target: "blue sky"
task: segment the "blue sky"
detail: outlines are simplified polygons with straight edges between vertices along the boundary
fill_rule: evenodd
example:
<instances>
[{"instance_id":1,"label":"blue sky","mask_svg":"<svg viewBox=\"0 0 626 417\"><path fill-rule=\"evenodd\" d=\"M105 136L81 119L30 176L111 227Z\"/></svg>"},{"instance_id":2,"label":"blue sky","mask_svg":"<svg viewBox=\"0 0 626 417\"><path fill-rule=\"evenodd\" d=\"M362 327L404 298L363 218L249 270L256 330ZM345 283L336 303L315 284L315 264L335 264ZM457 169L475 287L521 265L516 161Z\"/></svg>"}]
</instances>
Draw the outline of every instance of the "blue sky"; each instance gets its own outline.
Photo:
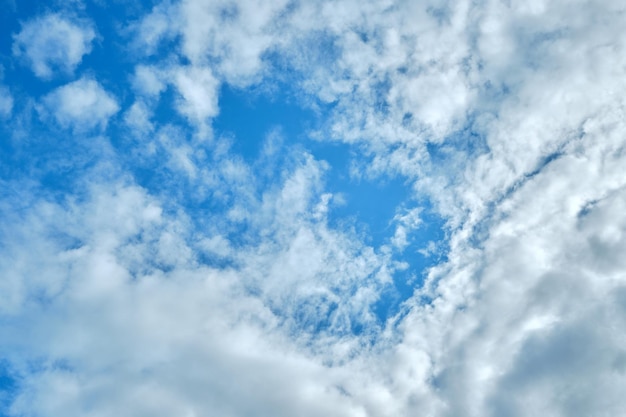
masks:
<instances>
[{"instance_id":1,"label":"blue sky","mask_svg":"<svg viewBox=\"0 0 626 417\"><path fill-rule=\"evenodd\" d=\"M142 2L83 0L39 2L3 0L0 22L0 416L224 415L233 416L559 416L617 415L625 407L626 341L618 330L626 324L626 216L624 161L626 39L623 34L624 5L609 1L544 2L398 1L180 0Z\"/></svg>"}]
</instances>

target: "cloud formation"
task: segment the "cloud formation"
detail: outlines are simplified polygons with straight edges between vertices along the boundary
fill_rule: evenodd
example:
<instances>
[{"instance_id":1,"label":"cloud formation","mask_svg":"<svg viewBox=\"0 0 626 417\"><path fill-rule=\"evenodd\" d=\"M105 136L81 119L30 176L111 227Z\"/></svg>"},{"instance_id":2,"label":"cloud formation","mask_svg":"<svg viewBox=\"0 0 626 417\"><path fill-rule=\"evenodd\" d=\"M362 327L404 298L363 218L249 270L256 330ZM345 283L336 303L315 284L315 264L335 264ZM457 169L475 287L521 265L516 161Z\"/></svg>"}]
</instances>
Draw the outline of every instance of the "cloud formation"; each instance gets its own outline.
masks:
<instances>
[{"instance_id":1,"label":"cloud formation","mask_svg":"<svg viewBox=\"0 0 626 417\"><path fill-rule=\"evenodd\" d=\"M115 98L109 93L94 79L88 77L84 77L78 80L59 87L42 98L44 115L51 114L61 127L82 130L97 128L105 128L110 117L117 113L119 106Z\"/></svg>"},{"instance_id":2,"label":"cloud formation","mask_svg":"<svg viewBox=\"0 0 626 417\"><path fill-rule=\"evenodd\" d=\"M124 27L105 36L125 40L133 55L119 75L113 68L98 68L46 93L12 99L2 129L31 129L2 149L3 161L18 161L11 174L1 170L0 219L0 353L12 387L0 403L7 415L44 416L114 415L335 416L615 416L625 408L626 368L626 261L625 101L624 5L608 1L546 2L425 2L363 1L265 2L184 0L148 6ZM309 125L306 141L275 129L247 138L221 131L216 122L229 99L225 87L245 96L297 101L323 120ZM344 197L332 189L333 172L343 162L349 169L347 181L398 178L410 195L393 209L385 239L375 240L354 214L338 215ZM28 54L34 17L14 37L14 55L28 58L36 75L48 79L54 68L74 72L95 36L83 28L78 56L68 68L45 56L37 61ZM50 161L37 153L42 137L75 144L82 134L96 132L102 138ZM439 242L425 235L431 212L443 220ZM367 198L374 206L392 198L386 189ZM335 154L338 143L350 150L340 164ZM240 151L241 146L260 142L254 156ZM417 267L420 255L434 260L432 266ZM379 311L395 301L398 307L386 316ZM28 119L33 101L41 119ZM242 113L238 125L252 124ZM102 86L115 85L115 96ZM399 283L410 289L399 295Z\"/></svg>"},{"instance_id":3,"label":"cloud formation","mask_svg":"<svg viewBox=\"0 0 626 417\"><path fill-rule=\"evenodd\" d=\"M96 34L90 23L82 20L71 19L59 13L51 13L29 20L23 24L20 32L14 35L13 50L13 55L25 61L37 77L44 79L51 79L56 72L71 74L82 61L83 56L90 53Z\"/></svg>"}]
</instances>

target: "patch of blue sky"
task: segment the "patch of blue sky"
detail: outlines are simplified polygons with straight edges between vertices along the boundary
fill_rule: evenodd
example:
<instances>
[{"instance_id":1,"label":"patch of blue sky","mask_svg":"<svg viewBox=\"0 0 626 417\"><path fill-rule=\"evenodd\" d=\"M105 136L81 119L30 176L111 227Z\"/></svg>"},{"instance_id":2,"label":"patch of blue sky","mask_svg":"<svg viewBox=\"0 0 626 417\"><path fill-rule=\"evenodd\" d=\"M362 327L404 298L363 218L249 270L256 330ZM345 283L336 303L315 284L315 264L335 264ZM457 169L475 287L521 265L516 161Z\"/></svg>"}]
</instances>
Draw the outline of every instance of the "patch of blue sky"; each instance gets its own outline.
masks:
<instances>
[{"instance_id":1,"label":"patch of blue sky","mask_svg":"<svg viewBox=\"0 0 626 417\"><path fill-rule=\"evenodd\" d=\"M261 157L261 151L268 135L275 133L281 136L290 145L307 142L307 131L317 125L315 112L298 105L294 96L290 96L288 92L284 92L285 86L279 86L277 92L273 94L252 88L240 89L224 84L220 90L219 101L220 113L212 124L217 134L231 135L233 139L233 150L244 158L247 162L252 163Z\"/></svg>"},{"instance_id":2,"label":"patch of blue sky","mask_svg":"<svg viewBox=\"0 0 626 417\"><path fill-rule=\"evenodd\" d=\"M327 190L342 197L343 203L334 207L330 215L330 221L335 224L342 219L355 218L357 222L365 226L374 246L381 246L386 236L393 234L393 228L391 224L396 208L410 197L410 188L402 178L393 178L355 179L350 174L352 160L356 157L347 145L335 142L314 140L309 136L308 131L320 126L319 113L304 108L294 101L287 93L275 94L247 94L245 90L235 90L225 85L220 96L220 113L213 125L217 133L230 133L234 141L233 149L251 163L257 160L266 137L276 131L284 141L284 146L289 147L297 146L313 155L317 160L328 162L329 168L325 178Z\"/></svg>"},{"instance_id":3,"label":"patch of blue sky","mask_svg":"<svg viewBox=\"0 0 626 417\"><path fill-rule=\"evenodd\" d=\"M305 109L288 94L289 85L279 89L280 93L259 93L223 86L220 96L220 113L213 124L216 134L230 134L234 142L233 148L252 164L258 159L266 136L278 130L287 147L300 146L319 160L327 161L329 168L325 177L325 189L340 197L341 204L333 205L328 215L331 227L353 227L365 238L367 243L377 248L389 243L395 232L394 218L398 208L411 202L412 192L410 185L402 177L353 178L350 173L352 160L357 157L348 145L332 141L313 140L306 132L319 126L320 113ZM427 202L423 202L423 225L409 236L410 243L398 260L409 265L406 269L395 273L393 285L386 289L374 308L375 313L381 322L398 312L401 303L413 295L414 290L422 284L426 269L441 260L442 243L445 239L444 222L434 214ZM320 330L329 325L329 317L319 322L306 324ZM428 254L420 252L426 249L431 242L438 244L438 253ZM354 331L361 332L355 323Z\"/></svg>"},{"instance_id":4,"label":"patch of blue sky","mask_svg":"<svg viewBox=\"0 0 626 417\"><path fill-rule=\"evenodd\" d=\"M285 142L284 147L300 146L319 160L327 161L329 167L325 177L325 189L340 197L341 204L334 204L328 215L331 227L355 227L367 243L377 248L389 243L395 232L393 220L398 208L411 202L413 192L406 180L400 177L353 178L350 173L352 160L358 157L348 145L332 141L313 140L307 134L307 130L317 126L319 114L303 108L287 96L252 93L247 95L245 90L236 90L224 86L220 98L220 114L213 125L218 135L224 133L232 136L234 143L233 148L252 164L258 159L266 136L277 130ZM409 236L409 244L402 254L397 255L397 260L407 264L407 268L394 274L393 283L384 291L380 300L373 306L375 314L381 323L398 312L402 303L412 296L416 288L421 286L427 268L442 260L445 244L444 221L437 216L427 202L420 202L423 206L423 225ZM330 325L330 312L328 317L306 325L320 331ZM437 245L437 252L432 254L421 253L432 242ZM352 331L359 333L363 332L362 325L354 322Z\"/></svg>"},{"instance_id":5,"label":"patch of blue sky","mask_svg":"<svg viewBox=\"0 0 626 417\"><path fill-rule=\"evenodd\" d=\"M420 216L422 222L418 229L409 234L409 243L402 253L396 256L397 261L405 263L406 268L395 272L393 276L393 285L386 287L383 291L380 298L373 306L373 310L379 321L383 322L401 312L402 304L413 296L416 290L422 287L428 272L429 268L441 263L447 261L448 243L446 223L444 219L436 213L428 203L424 203Z\"/></svg>"},{"instance_id":6,"label":"patch of blue sky","mask_svg":"<svg viewBox=\"0 0 626 417\"><path fill-rule=\"evenodd\" d=\"M6 362L0 359L0 417L10 416L9 408L18 390L18 381Z\"/></svg>"},{"instance_id":7,"label":"patch of blue sky","mask_svg":"<svg viewBox=\"0 0 626 417\"><path fill-rule=\"evenodd\" d=\"M83 184L85 177L104 157L101 146L102 138L90 138L86 140L65 133L49 124L43 123L35 115L29 122L29 135L14 137L9 126L2 130L2 136L0 148L0 175L3 180L11 182L20 182L28 184L37 190L38 195L62 204L66 195L72 193L78 195L84 191Z\"/></svg>"},{"instance_id":8,"label":"patch of blue sky","mask_svg":"<svg viewBox=\"0 0 626 417\"><path fill-rule=\"evenodd\" d=\"M4 0L0 4L3 9L3 13L0 13L0 26L2 29L3 36L0 36L0 50L2 54L3 63L12 62L10 52L12 47L13 39L11 35L19 31L20 27L20 23L36 14L38 11L43 9L42 2L27 0L15 2Z\"/></svg>"},{"instance_id":9,"label":"patch of blue sky","mask_svg":"<svg viewBox=\"0 0 626 417\"><path fill-rule=\"evenodd\" d=\"M410 196L410 188L399 178L365 179L353 179L340 172L332 176L329 188L342 196L343 203L334 210L331 221L337 221L344 218L355 218L359 224L364 226L364 230L375 247L385 243L387 238L393 236L394 232L393 218L396 213L396 209L404 203Z\"/></svg>"}]
</instances>

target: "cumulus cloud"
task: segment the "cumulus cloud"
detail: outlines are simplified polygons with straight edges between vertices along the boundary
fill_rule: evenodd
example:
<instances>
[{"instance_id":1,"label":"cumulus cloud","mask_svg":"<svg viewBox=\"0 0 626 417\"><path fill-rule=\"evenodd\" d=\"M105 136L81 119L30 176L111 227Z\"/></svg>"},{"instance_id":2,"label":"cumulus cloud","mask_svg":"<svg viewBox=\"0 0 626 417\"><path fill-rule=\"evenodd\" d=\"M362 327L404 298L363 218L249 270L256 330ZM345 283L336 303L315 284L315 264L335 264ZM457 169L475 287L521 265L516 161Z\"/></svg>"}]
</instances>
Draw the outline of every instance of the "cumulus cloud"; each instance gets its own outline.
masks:
<instances>
[{"instance_id":1,"label":"cumulus cloud","mask_svg":"<svg viewBox=\"0 0 626 417\"><path fill-rule=\"evenodd\" d=\"M337 387L350 375L340 369L329 371L321 361L310 356L313 349L329 359L349 358L364 347L352 334L351 326L371 322L369 307L376 297L377 289L388 277L384 276L385 257L364 246L347 231L329 230L324 219L311 214L311 207L318 204L321 167L309 157L304 157L274 190L269 191L255 203L243 207L251 227L245 243L229 242L232 251L211 251L211 242L227 242L225 226L202 230L184 213L167 213L163 203L133 184L89 185L88 197L82 201L46 202L29 195L20 197L36 201L31 209L10 215L8 206L1 207L16 223L3 225L1 239L9 245L0 262L7 279L3 281L0 308L9 321L3 323L0 332L6 336L18 326L29 327L29 337L3 337L2 347L25 382L11 407L12 414L53 413L79 414L94 406L107 416L123 409L160 415L176 412L243 414L253 411L260 415L360 415L359 407ZM37 370L26 370L31 357L47 358ZM209 259L228 259L227 267L214 267ZM342 342L329 345L328 339ZM36 249L36 259L28 254Z\"/></svg>"},{"instance_id":2,"label":"cumulus cloud","mask_svg":"<svg viewBox=\"0 0 626 417\"><path fill-rule=\"evenodd\" d=\"M18 415L132 415L389 416L614 416L626 407L622 392L626 386L626 262L625 99L623 5L603 1L459 2L328 1L312 2L215 2L189 0L159 4L137 23L137 44L144 46L150 58L137 64L131 84L138 96L123 118L138 139L141 169L149 175L89 176L87 188L61 198L27 191L1 196L1 223L0 345L13 375L20 382L9 412ZM324 108L327 119L314 137L347 143L353 151L355 176L397 175L412 187L412 197L397 209L389 241L378 247L348 222L332 222L325 177L333 167L296 147L288 151L264 150L262 162L247 163L217 134L212 141L197 141L193 133L219 114L219 87L225 83L246 86L287 81L304 101ZM445 220L446 255L425 272L427 281L385 321L375 315L376 306L395 281L397 261L424 224L424 200ZM84 78L59 88L43 98L43 108L59 125L76 129L104 128L120 104L93 79ZM171 109L194 127L156 117L151 106L172 85ZM157 53L165 42L172 49L163 57Z\"/></svg>"},{"instance_id":3,"label":"cumulus cloud","mask_svg":"<svg viewBox=\"0 0 626 417\"><path fill-rule=\"evenodd\" d=\"M78 80L59 87L42 98L44 114L50 114L63 128L73 128L77 130L87 130L97 128L103 129L107 125L109 118L119 111L119 106L114 96L107 92L95 79L84 77Z\"/></svg>"},{"instance_id":4,"label":"cumulus cloud","mask_svg":"<svg viewBox=\"0 0 626 417\"><path fill-rule=\"evenodd\" d=\"M13 36L13 55L25 61L37 77L45 79L51 78L57 71L70 75L81 62L84 55L89 54L92 48L92 43L95 37L95 31L89 22L70 18L58 13L51 13L28 21L22 25L21 31Z\"/></svg>"},{"instance_id":5,"label":"cumulus cloud","mask_svg":"<svg viewBox=\"0 0 626 417\"><path fill-rule=\"evenodd\" d=\"M145 103L141 101L137 101L126 111L124 119L126 123L130 128L134 130L139 134L144 134L153 130L153 125L150 120L151 116L151 113L148 107Z\"/></svg>"},{"instance_id":6,"label":"cumulus cloud","mask_svg":"<svg viewBox=\"0 0 626 417\"><path fill-rule=\"evenodd\" d=\"M218 94L219 82L209 67L184 67L173 70L174 83L180 95L177 107L180 113L188 117L192 123L203 123L209 118L217 115L218 111Z\"/></svg>"},{"instance_id":7,"label":"cumulus cloud","mask_svg":"<svg viewBox=\"0 0 626 417\"><path fill-rule=\"evenodd\" d=\"M162 71L153 67L144 65L140 65L135 68L133 80L133 85L138 93L151 97L157 96L166 89L166 84L164 81L165 76Z\"/></svg>"}]
</instances>

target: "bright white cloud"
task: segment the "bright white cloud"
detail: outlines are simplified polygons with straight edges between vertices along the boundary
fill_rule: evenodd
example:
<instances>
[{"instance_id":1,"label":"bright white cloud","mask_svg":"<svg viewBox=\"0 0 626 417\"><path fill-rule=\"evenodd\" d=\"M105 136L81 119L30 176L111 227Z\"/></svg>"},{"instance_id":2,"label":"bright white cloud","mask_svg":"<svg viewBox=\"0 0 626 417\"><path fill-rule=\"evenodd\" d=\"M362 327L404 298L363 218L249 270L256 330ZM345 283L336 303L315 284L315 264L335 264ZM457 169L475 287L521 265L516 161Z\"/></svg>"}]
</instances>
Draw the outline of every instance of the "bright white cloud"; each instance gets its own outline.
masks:
<instances>
[{"instance_id":1,"label":"bright white cloud","mask_svg":"<svg viewBox=\"0 0 626 417\"><path fill-rule=\"evenodd\" d=\"M84 77L78 80L62 86L54 90L42 99L44 114L50 114L64 128L73 128L77 130L86 130L96 128L104 129L110 117L119 111L119 106L115 98L109 93L94 79Z\"/></svg>"},{"instance_id":2,"label":"bright white cloud","mask_svg":"<svg viewBox=\"0 0 626 417\"><path fill-rule=\"evenodd\" d=\"M95 37L95 32L90 23L81 20L71 19L58 13L52 13L30 20L23 24L20 32L14 35L13 54L26 62L38 78L50 79L56 71L71 74L80 63L85 55L91 52L93 41Z\"/></svg>"},{"instance_id":3,"label":"bright white cloud","mask_svg":"<svg viewBox=\"0 0 626 417\"><path fill-rule=\"evenodd\" d=\"M202 125L210 118L217 115L219 110L218 103L218 97L219 81L214 75L210 68L206 67L183 67L173 70L174 83L180 95L177 105L179 113L189 118L190 122Z\"/></svg>"},{"instance_id":4,"label":"bright white cloud","mask_svg":"<svg viewBox=\"0 0 626 417\"><path fill-rule=\"evenodd\" d=\"M321 166L306 156L278 187L245 209L254 234L264 237L220 254L233 262L230 268L215 268L198 262L197 254L224 240L210 230L197 230L185 214L167 214L160 202L138 187L129 184L93 185L86 200L59 204L40 201L27 211L11 215L16 221L2 229L3 242L11 243L0 259L0 265L8 278L3 281L0 310L16 319L0 326L0 334L7 336L18 325L30 328L28 339L1 337L0 345L17 367L26 366L32 356L48 357L39 369L26 375L26 384L13 405L12 412L77 415L94 406L106 416L125 410L168 416L171 412L236 415L254 412L260 415L362 415L362 407L344 394L340 386L355 377L342 368L329 369L310 352L315 351L327 358L346 360L364 348L351 333L350 325L370 322L369 304L376 299L386 260L349 233L327 228L325 219L310 213L319 200ZM40 314L45 303L48 314ZM38 257L30 259L34 249Z\"/></svg>"},{"instance_id":5,"label":"bright white cloud","mask_svg":"<svg viewBox=\"0 0 626 417\"><path fill-rule=\"evenodd\" d=\"M396 227L394 235L391 240L391 243L397 248L401 250L405 249L409 245L408 237L410 233L418 228L422 224L422 220L420 218L420 208L414 208L410 210L402 210L404 211L395 215L393 220L396 224Z\"/></svg>"},{"instance_id":6,"label":"bright white cloud","mask_svg":"<svg viewBox=\"0 0 626 417\"><path fill-rule=\"evenodd\" d=\"M156 5L152 8L151 12L144 16L140 21L130 27L136 34L136 41L135 46L140 53L148 55L152 55L156 54L162 42L169 40L175 36L174 28L179 18L177 8L168 2L163 2Z\"/></svg>"},{"instance_id":7,"label":"bright white cloud","mask_svg":"<svg viewBox=\"0 0 626 417\"><path fill-rule=\"evenodd\" d=\"M18 415L120 415L395 416L615 416L625 410L626 364L626 262L625 98L626 39L623 29L624 7L616 2L435 2L325 1L296 4L284 2L216 2L189 0L157 6L138 25L137 35L152 55L165 40L175 45L162 63L136 66L133 86L140 97L125 113L125 121L143 141L145 159L162 157L163 195L152 195L129 180L112 183L96 178L86 197L57 202L31 195L27 209L16 211L8 197L3 205L1 269L7 278L0 282L0 347L24 382L11 411ZM174 108L196 126L206 127L219 111L218 89L222 83L250 85L273 77L272 64L287 66L306 102L333 103L329 121L316 136L355 145L354 175L360 178L383 173L397 175L413 185L414 201L429 200L448 223L449 250L442 262L429 270L427 281L387 324L376 321L372 308L393 278L396 252L402 252L423 223L421 207L404 205L395 218L389 244L377 249L349 225L329 222L329 203L334 197L323 185L328 165L299 150L289 151L284 165L265 170L230 152L228 141L217 136L208 146L172 123L152 117L149 101L162 93L168 83L175 88ZM43 99L44 106L61 126L83 129L104 126L120 105L95 80L85 78L57 89ZM270 166L282 146L273 135L264 149L263 162ZM224 210L202 211L209 203ZM194 209L182 205L183 193Z\"/></svg>"}]
</instances>

